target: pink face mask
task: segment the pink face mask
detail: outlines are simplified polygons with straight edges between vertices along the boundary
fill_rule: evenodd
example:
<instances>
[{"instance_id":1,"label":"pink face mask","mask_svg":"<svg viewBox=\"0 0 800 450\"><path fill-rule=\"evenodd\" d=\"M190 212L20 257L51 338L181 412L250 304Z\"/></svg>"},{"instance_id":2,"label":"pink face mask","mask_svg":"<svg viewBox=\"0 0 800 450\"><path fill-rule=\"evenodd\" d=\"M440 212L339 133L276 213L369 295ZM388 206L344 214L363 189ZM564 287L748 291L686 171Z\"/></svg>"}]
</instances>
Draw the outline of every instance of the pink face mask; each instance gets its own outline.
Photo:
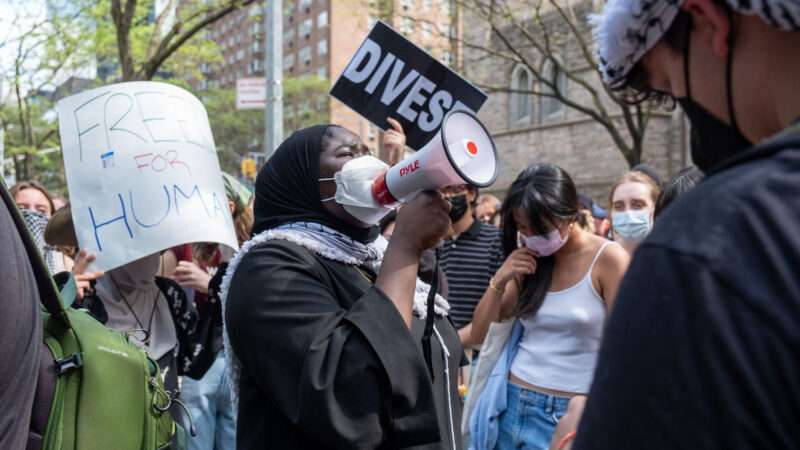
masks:
<instances>
[{"instance_id":1,"label":"pink face mask","mask_svg":"<svg viewBox=\"0 0 800 450\"><path fill-rule=\"evenodd\" d=\"M555 229L545 235L529 236L521 236L521 239L525 246L539 255L545 257L550 256L563 247L568 240L569 234L565 237L562 238L558 229Z\"/></svg>"}]
</instances>

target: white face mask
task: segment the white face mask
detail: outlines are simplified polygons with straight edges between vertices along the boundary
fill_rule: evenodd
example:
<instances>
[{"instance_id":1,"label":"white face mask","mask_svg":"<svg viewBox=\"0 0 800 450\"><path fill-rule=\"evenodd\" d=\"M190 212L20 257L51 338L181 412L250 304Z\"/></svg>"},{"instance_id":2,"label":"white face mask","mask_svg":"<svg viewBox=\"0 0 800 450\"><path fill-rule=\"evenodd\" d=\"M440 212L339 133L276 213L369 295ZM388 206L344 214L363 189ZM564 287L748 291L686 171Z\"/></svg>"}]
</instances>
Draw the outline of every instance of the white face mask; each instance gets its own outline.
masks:
<instances>
[{"instance_id":1,"label":"white face mask","mask_svg":"<svg viewBox=\"0 0 800 450\"><path fill-rule=\"evenodd\" d=\"M343 206L348 213L366 225L371 226L376 224L394 208L383 207L375 200L372 194L372 186L375 179L381 174L389 169L388 165L375 157L367 155L353 159L344 164L341 171L336 172L333 178L320 178L319 181L336 181L336 192L334 197L322 199L322 202L333 201Z\"/></svg>"}]
</instances>

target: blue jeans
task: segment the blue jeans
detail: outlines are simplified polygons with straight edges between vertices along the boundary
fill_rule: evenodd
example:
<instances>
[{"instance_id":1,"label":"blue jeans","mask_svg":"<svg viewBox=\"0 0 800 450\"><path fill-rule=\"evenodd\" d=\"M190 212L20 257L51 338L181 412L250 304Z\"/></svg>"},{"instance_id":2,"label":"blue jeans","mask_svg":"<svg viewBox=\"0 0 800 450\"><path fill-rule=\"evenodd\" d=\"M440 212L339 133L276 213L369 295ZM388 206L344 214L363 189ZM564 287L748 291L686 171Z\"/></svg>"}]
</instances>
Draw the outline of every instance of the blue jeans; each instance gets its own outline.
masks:
<instances>
[{"instance_id":1,"label":"blue jeans","mask_svg":"<svg viewBox=\"0 0 800 450\"><path fill-rule=\"evenodd\" d=\"M558 422L566 412L569 398L557 397L526 389L509 382L507 392L507 409L499 416L499 432L498 441L494 449L498 450L523 449L528 450L547 450Z\"/></svg>"},{"instance_id":2,"label":"blue jeans","mask_svg":"<svg viewBox=\"0 0 800 450\"><path fill-rule=\"evenodd\" d=\"M226 365L224 353L220 352L212 365L200 381L184 377L182 385L181 399L185 402L192 416L197 433L195 437L188 437L188 450L234 450L236 446L235 439L235 415L231 400L231 387L226 371Z\"/></svg>"}]
</instances>

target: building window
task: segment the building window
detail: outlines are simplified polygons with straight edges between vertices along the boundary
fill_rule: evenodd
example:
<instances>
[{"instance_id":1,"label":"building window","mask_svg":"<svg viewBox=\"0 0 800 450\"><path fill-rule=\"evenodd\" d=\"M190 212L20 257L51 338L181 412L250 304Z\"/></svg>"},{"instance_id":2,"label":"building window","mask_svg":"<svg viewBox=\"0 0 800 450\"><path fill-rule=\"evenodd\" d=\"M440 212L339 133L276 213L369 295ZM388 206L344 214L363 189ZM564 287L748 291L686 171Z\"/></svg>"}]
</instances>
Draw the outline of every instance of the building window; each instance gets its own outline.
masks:
<instances>
[{"instance_id":1,"label":"building window","mask_svg":"<svg viewBox=\"0 0 800 450\"><path fill-rule=\"evenodd\" d=\"M310 48L306 46L299 50L298 55L298 62L306 66L309 66L311 61L311 53Z\"/></svg>"},{"instance_id":2,"label":"building window","mask_svg":"<svg viewBox=\"0 0 800 450\"><path fill-rule=\"evenodd\" d=\"M567 87L567 79L565 74L559 68L552 59L548 58L545 62L542 68L542 78L551 82L553 86L549 86L543 83L541 87L543 93L557 93L565 94ZM540 120L545 121L555 119L561 117L564 111L564 104L556 98L545 96L540 96Z\"/></svg>"},{"instance_id":3,"label":"building window","mask_svg":"<svg viewBox=\"0 0 800 450\"><path fill-rule=\"evenodd\" d=\"M299 10L301 10L307 14L310 10L312 0L300 0L299 3Z\"/></svg>"},{"instance_id":4,"label":"building window","mask_svg":"<svg viewBox=\"0 0 800 450\"><path fill-rule=\"evenodd\" d=\"M319 78L326 79L327 77L327 67L322 66L324 67L319 67L317 71L317 75Z\"/></svg>"},{"instance_id":5,"label":"building window","mask_svg":"<svg viewBox=\"0 0 800 450\"><path fill-rule=\"evenodd\" d=\"M422 0L422 10L426 12L431 10L433 3L433 1L431 0Z\"/></svg>"},{"instance_id":6,"label":"building window","mask_svg":"<svg viewBox=\"0 0 800 450\"><path fill-rule=\"evenodd\" d=\"M236 61L239 61L243 59L244 55L244 51L243 49L239 49L236 53Z\"/></svg>"},{"instance_id":7,"label":"building window","mask_svg":"<svg viewBox=\"0 0 800 450\"><path fill-rule=\"evenodd\" d=\"M403 11L407 11L411 10L414 6L414 0L401 0L401 4Z\"/></svg>"},{"instance_id":8,"label":"building window","mask_svg":"<svg viewBox=\"0 0 800 450\"><path fill-rule=\"evenodd\" d=\"M294 63L294 55L295 54L292 53L285 55L283 59L283 65L285 70L290 71L292 70Z\"/></svg>"},{"instance_id":9,"label":"building window","mask_svg":"<svg viewBox=\"0 0 800 450\"><path fill-rule=\"evenodd\" d=\"M442 0L441 6L441 10L443 14L449 17L451 13L451 7L450 0Z\"/></svg>"},{"instance_id":10,"label":"building window","mask_svg":"<svg viewBox=\"0 0 800 450\"><path fill-rule=\"evenodd\" d=\"M519 125L529 123L532 116L533 104L531 94L519 91L531 91L533 86L533 78L529 70L524 65L519 65L512 71L511 80L511 92L509 96L510 106L509 122L511 126Z\"/></svg>"},{"instance_id":11,"label":"building window","mask_svg":"<svg viewBox=\"0 0 800 450\"><path fill-rule=\"evenodd\" d=\"M312 19L309 18L300 23L298 27L298 37L302 37L308 39L310 35L312 29L313 23Z\"/></svg>"},{"instance_id":12,"label":"building window","mask_svg":"<svg viewBox=\"0 0 800 450\"><path fill-rule=\"evenodd\" d=\"M368 15L367 22L368 28L371 29L374 27L377 22L377 17L370 15L369 17Z\"/></svg>"},{"instance_id":13,"label":"building window","mask_svg":"<svg viewBox=\"0 0 800 450\"><path fill-rule=\"evenodd\" d=\"M327 26L328 24L328 13L327 11L323 11L318 14L317 21L317 28L322 28Z\"/></svg>"},{"instance_id":14,"label":"building window","mask_svg":"<svg viewBox=\"0 0 800 450\"><path fill-rule=\"evenodd\" d=\"M283 40L284 40L284 44L291 43L294 37L294 27L291 27L284 31Z\"/></svg>"},{"instance_id":15,"label":"building window","mask_svg":"<svg viewBox=\"0 0 800 450\"><path fill-rule=\"evenodd\" d=\"M261 32L261 28L262 26L260 22L255 22L252 24L251 33L253 35L257 35Z\"/></svg>"},{"instance_id":16,"label":"building window","mask_svg":"<svg viewBox=\"0 0 800 450\"><path fill-rule=\"evenodd\" d=\"M431 31L432 27L430 22L423 22L421 23L422 37L425 39L429 39L431 36Z\"/></svg>"},{"instance_id":17,"label":"building window","mask_svg":"<svg viewBox=\"0 0 800 450\"><path fill-rule=\"evenodd\" d=\"M414 30L414 23L412 19L408 17L405 17L401 19L400 30L401 33L408 35L412 34Z\"/></svg>"},{"instance_id":18,"label":"building window","mask_svg":"<svg viewBox=\"0 0 800 450\"><path fill-rule=\"evenodd\" d=\"M328 43L327 39L323 39L319 41L318 40L317 49L317 53L319 56L323 56L327 54L328 50Z\"/></svg>"},{"instance_id":19,"label":"building window","mask_svg":"<svg viewBox=\"0 0 800 450\"><path fill-rule=\"evenodd\" d=\"M259 72L263 70L263 63L261 59L254 59L249 65L250 73L257 72Z\"/></svg>"},{"instance_id":20,"label":"building window","mask_svg":"<svg viewBox=\"0 0 800 450\"><path fill-rule=\"evenodd\" d=\"M452 52L448 51L444 51L441 59L442 63L448 66L450 66L454 63L453 58Z\"/></svg>"},{"instance_id":21,"label":"building window","mask_svg":"<svg viewBox=\"0 0 800 450\"><path fill-rule=\"evenodd\" d=\"M285 11L285 15L291 19L291 18L294 13L295 3L292 1L290 1L285 3L286 4Z\"/></svg>"},{"instance_id":22,"label":"building window","mask_svg":"<svg viewBox=\"0 0 800 450\"><path fill-rule=\"evenodd\" d=\"M251 48L251 52L254 53L260 52L261 48L261 41L257 40L256 40L252 42Z\"/></svg>"},{"instance_id":23,"label":"building window","mask_svg":"<svg viewBox=\"0 0 800 450\"><path fill-rule=\"evenodd\" d=\"M377 135L377 127L371 123L370 123L368 127L367 136L368 140L373 141L374 141Z\"/></svg>"},{"instance_id":24,"label":"building window","mask_svg":"<svg viewBox=\"0 0 800 450\"><path fill-rule=\"evenodd\" d=\"M211 68L209 64L207 63L202 63L201 66L201 73L206 74L207 74L211 73Z\"/></svg>"}]
</instances>

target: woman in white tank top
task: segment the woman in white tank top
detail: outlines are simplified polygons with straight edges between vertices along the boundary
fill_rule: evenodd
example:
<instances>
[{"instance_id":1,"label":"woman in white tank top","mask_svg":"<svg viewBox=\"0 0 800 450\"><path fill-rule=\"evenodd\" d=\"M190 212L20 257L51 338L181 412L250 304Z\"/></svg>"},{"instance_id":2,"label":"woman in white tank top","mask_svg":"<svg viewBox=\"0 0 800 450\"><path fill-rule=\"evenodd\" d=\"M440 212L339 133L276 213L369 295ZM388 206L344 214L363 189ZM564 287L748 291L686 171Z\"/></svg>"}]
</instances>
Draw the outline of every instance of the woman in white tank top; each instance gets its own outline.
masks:
<instances>
[{"instance_id":1,"label":"woman in white tank top","mask_svg":"<svg viewBox=\"0 0 800 450\"><path fill-rule=\"evenodd\" d=\"M503 237L508 258L495 275L475 312L471 331L473 340L482 343L491 323L514 317L520 321L524 330L520 341L512 350L513 356L509 370L506 409L498 418L499 432L493 449L547 449L558 420L565 413L570 397L588 393L600 344L604 323L629 260L628 254L618 245L582 230L576 223L579 212L577 191L569 175L556 165L534 165L523 171L512 184L502 210L504 220Z\"/></svg>"}]
</instances>

